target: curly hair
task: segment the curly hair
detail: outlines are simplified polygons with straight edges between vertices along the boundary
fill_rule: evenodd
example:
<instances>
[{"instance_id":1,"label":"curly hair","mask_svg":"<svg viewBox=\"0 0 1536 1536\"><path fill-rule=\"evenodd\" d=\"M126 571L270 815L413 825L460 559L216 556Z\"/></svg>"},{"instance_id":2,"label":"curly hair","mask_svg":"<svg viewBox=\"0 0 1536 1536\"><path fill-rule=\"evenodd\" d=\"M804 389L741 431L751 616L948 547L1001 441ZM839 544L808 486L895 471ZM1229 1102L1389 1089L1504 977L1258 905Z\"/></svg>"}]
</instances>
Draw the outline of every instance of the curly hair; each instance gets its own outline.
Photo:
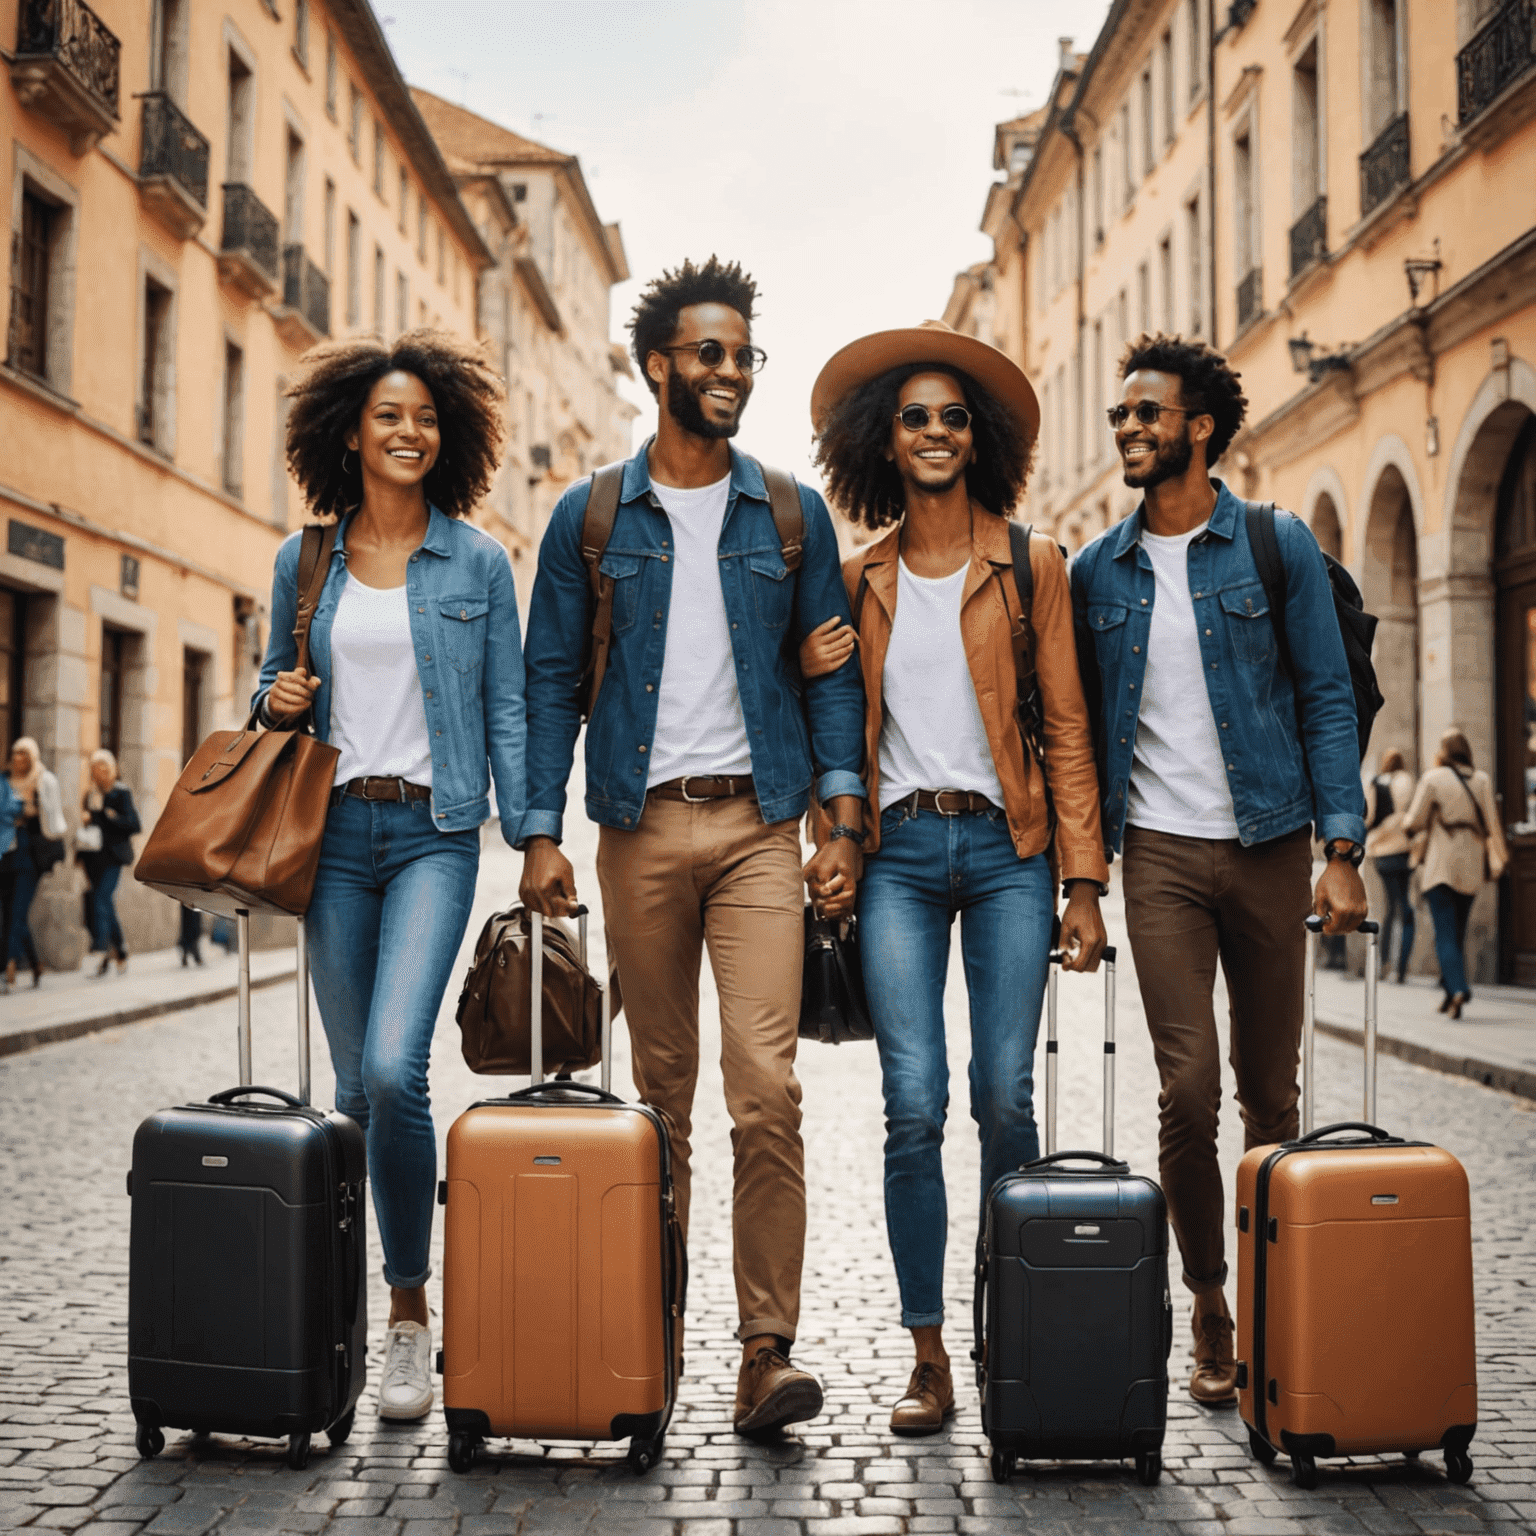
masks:
<instances>
[{"instance_id":1,"label":"curly hair","mask_svg":"<svg viewBox=\"0 0 1536 1536\"><path fill-rule=\"evenodd\" d=\"M751 327L757 290L755 280L743 271L739 262L723 263L713 254L701 267L686 259L679 268L665 271L645 287L630 319L633 353L641 374L654 396L659 397L661 388L647 373L646 362L651 352L661 350L676 337L681 310L697 304L718 303L736 310Z\"/></svg>"},{"instance_id":2,"label":"curly hair","mask_svg":"<svg viewBox=\"0 0 1536 1536\"><path fill-rule=\"evenodd\" d=\"M1120 379L1135 371L1146 369L1174 375L1181 379L1181 395L1185 404L1202 414L1211 414L1215 424L1213 434L1206 444L1206 461L1209 466L1220 460L1245 418L1248 404L1240 384L1241 375L1231 368L1224 357L1201 342L1164 334L1143 334L1129 344L1120 362Z\"/></svg>"},{"instance_id":3,"label":"curly hair","mask_svg":"<svg viewBox=\"0 0 1536 1536\"><path fill-rule=\"evenodd\" d=\"M814 463L823 470L828 497L851 522L877 530L899 521L905 511L905 491L898 469L886 456L902 387L916 374L938 372L950 376L959 384L972 414L973 457L965 472L968 494L989 511L1007 517L1023 493L1029 472L1032 444L1021 425L1001 403L958 368L930 363L911 363L892 369L854 390L832 408L818 437Z\"/></svg>"},{"instance_id":4,"label":"curly hair","mask_svg":"<svg viewBox=\"0 0 1536 1536\"><path fill-rule=\"evenodd\" d=\"M284 391L291 402L286 431L286 460L313 514L341 518L362 503L363 483L358 454L344 455L344 434L358 427L369 393L382 377L398 370L418 377L430 393L437 410L441 445L438 457L424 479L426 499L450 517L466 517L491 488L498 466L503 438L504 387L478 345L439 329L416 329L387 344L376 336L362 336L323 343L304 354L300 376Z\"/></svg>"}]
</instances>

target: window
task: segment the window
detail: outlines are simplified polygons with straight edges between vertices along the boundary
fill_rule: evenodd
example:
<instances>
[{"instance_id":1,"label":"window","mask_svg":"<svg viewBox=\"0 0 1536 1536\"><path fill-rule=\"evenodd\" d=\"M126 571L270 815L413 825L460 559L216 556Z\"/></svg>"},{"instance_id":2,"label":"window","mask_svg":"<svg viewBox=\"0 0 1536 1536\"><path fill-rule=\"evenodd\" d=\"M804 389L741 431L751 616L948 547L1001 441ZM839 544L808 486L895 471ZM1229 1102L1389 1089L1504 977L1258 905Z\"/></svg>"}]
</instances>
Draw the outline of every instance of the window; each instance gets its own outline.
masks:
<instances>
[{"instance_id":1,"label":"window","mask_svg":"<svg viewBox=\"0 0 1536 1536\"><path fill-rule=\"evenodd\" d=\"M155 448L163 448L168 444L173 411L171 337L172 291L151 277L146 277L143 299L142 367L137 415L137 435L140 442Z\"/></svg>"},{"instance_id":2,"label":"window","mask_svg":"<svg viewBox=\"0 0 1536 1536\"><path fill-rule=\"evenodd\" d=\"M396 333L402 332L407 329L409 321L409 289L408 280L405 273L397 271L396 280Z\"/></svg>"},{"instance_id":3,"label":"window","mask_svg":"<svg viewBox=\"0 0 1536 1536\"><path fill-rule=\"evenodd\" d=\"M1315 38L1293 67L1292 112L1292 155L1293 215L1298 219L1311 209L1323 192L1319 104L1318 49Z\"/></svg>"},{"instance_id":4,"label":"window","mask_svg":"<svg viewBox=\"0 0 1536 1536\"><path fill-rule=\"evenodd\" d=\"M1129 101L1120 106L1117 116L1117 121L1121 154L1123 180L1122 197L1122 210L1129 207L1135 190L1132 156L1130 108Z\"/></svg>"},{"instance_id":5,"label":"window","mask_svg":"<svg viewBox=\"0 0 1536 1536\"><path fill-rule=\"evenodd\" d=\"M349 152L355 164L361 166L362 144L362 127L364 111L364 99L360 90L355 84L350 84L350 112L348 138Z\"/></svg>"},{"instance_id":6,"label":"window","mask_svg":"<svg viewBox=\"0 0 1536 1536\"><path fill-rule=\"evenodd\" d=\"M204 714L204 688L209 659L207 654L184 647L183 654L181 746L183 766L193 756L201 739Z\"/></svg>"},{"instance_id":7,"label":"window","mask_svg":"<svg viewBox=\"0 0 1536 1536\"><path fill-rule=\"evenodd\" d=\"M1174 273L1171 231L1160 240L1158 250L1159 286L1159 325L1162 330L1172 333L1175 327L1174 314Z\"/></svg>"},{"instance_id":8,"label":"window","mask_svg":"<svg viewBox=\"0 0 1536 1536\"><path fill-rule=\"evenodd\" d=\"M11 743L24 734L23 719L25 670L26 594L0 585L0 757L8 763Z\"/></svg>"},{"instance_id":9,"label":"window","mask_svg":"<svg viewBox=\"0 0 1536 1536\"><path fill-rule=\"evenodd\" d=\"M425 329L429 323L429 316L427 304L425 300L420 300L418 306L418 326Z\"/></svg>"},{"instance_id":10,"label":"window","mask_svg":"<svg viewBox=\"0 0 1536 1536\"><path fill-rule=\"evenodd\" d=\"M1149 61L1140 78L1140 125L1143 176L1151 173L1156 161L1152 67Z\"/></svg>"},{"instance_id":11,"label":"window","mask_svg":"<svg viewBox=\"0 0 1536 1536\"><path fill-rule=\"evenodd\" d=\"M1092 345L1092 372L1093 386L1092 407L1089 425L1094 445L1093 461L1100 460L1106 445L1106 436L1100 429L1105 419L1105 369L1103 327L1102 321L1095 321L1093 326Z\"/></svg>"},{"instance_id":12,"label":"window","mask_svg":"<svg viewBox=\"0 0 1536 1536\"><path fill-rule=\"evenodd\" d=\"M150 79L152 89L165 92L179 105L185 105L187 77L187 40L189 0L156 0L152 21Z\"/></svg>"},{"instance_id":13,"label":"window","mask_svg":"<svg viewBox=\"0 0 1536 1536\"><path fill-rule=\"evenodd\" d=\"M326 69L325 102L327 115L333 122L337 120L339 88L339 59L334 35L328 29L326 39Z\"/></svg>"},{"instance_id":14,"label":"window","mask_svg":"<svg viewBox=\"0 0 1536 1536\"><path fill-rule=\"evenodd\" d=\"M1233 141L1233 180L1236 271L1245 276L1258 264L1258 248L1255 236L1254 217L1255 207L1254 162L1250 129L1246 125Z\"/></svg>"},{"instance_id":15,"label":"window","mask_svg":"<svg viewBox=\"0 0 1536 1536\"><path fill-rule=\"evenodd\" d=\"M426 194L418 192L417 201L417 253L419 261L425 264L427 257L427 228L428 220Z\"/></svg>"},{"instance_id":16,"label":"window","mask_svg":"<svg viewBox=\"0 0 1536 1536\"><path fill-rule=\"evenodd\" d=\"M379 121L376 117L373 121L373 189L376 196L383 200L385 196L385 144L384 131Z\"/></svg>"},{"instance_id":17,"label":"window","mask_svg":"<svg viewBox=\"0 0 1536 1536\"><path fill-rule=\"evenodd\" d=\"M22 223L12 268L11 308L8 359L10 365L41 378L47 378L50 271L57 210L27 186L22 195Z\"/></svg>"},{"instance_id":18,"label":"window","mask_svg":"<svg viewBox=\"0 0 1536 1536\"><path fill-rule=\"evenodd\" d=\"M226 341L224 366L223 431L222 478L225 491L238 498L243 494L243 416L244 362L242 349L232 341Z\"/></svg>"},{"instance_id":19,"label":"window","mask_svg":"<svg viewBox=\"0 0 1536 1536\"><path fill-rule=\"evenodd\" d=\"M1129 307L1128 290L1122 287L1117 294L1115 304L1116 326L1116 337L1119 348L1123 349L1129 339Z\"/></svg>"},{"instance_id":20,"label":"window","mask_svg":"<svg viewBox=\"0 0 1536 1536\"><path fill-rule=\"evenodd\" d=\"M231 47L227 57L228 92L227 111L227 182L249 185L255 105L254 74L243 58Z\"/></svg>"},{"instance_id":21,"label":"window","mask_svg":"<svg viewBox=\"0 0 1536 1536\"><path fill-rule=\"evenodd\" d=\"M1367 144L1372 142L1400 111L1399 18L1397 0L1366 0L1367 8L1363 64L1366 94L1365 130Z\"/></svg>"},{"instance_id":22,"label":"window","mask_svg":"<svg viewBox=\"0 0 1536 1536\"><path fill-rule=\"evenodd\" d=\"M376 244L374 251L373 264L373 330L381 336L385 335L386 315L386 267L384 250Z\"/></svg>"},{"instance_id":23,"label":"window","mask_svg":"<svg viewBox=\"0 0 1536 1536\"><path fill-rule=\"evenodd\" d=\"M287 132L285 174L283 239L286 244L297 244L303 241L303 215L305 148L303 139L290 128Z\"/></svg>"},{"instance_id":24,"label":"window","mask_svg":"<svg viewBox=\"0 0 1536 1536\"><path fill-rule=\"evenodd\" d=\"M1162 33L1159 48L1159 77L1163 143L1168 146L1175 139L1175 95L1174 62L1172 32L1170 28Z\"/></svg>"},{"instance_id":25,"label":"window","mask_svg":"<svg viewBox=\"0 0 1536 1536\"><path fill-rule=\"evenodd\" d=\"M408 226L410 187L409 172L403 164L399 169L399 199L398 230L403 235L407 234Z\"/></svg>"},{"instance_id":26,"label":"window","mask_svg":"<svg viewBox=\"0 0 1536 1536\"><path fill-rule=\"evenodd\" d=\"M1105 237L1105 217L1103 155L1102 145L1096 145L1093 151L1091 177L1091 190L1095 235L1095 245L1101 244Z\"/></svg>"},{"instance_id":27,"label":"window","mask_svg":"<svg viewBox=\"0 0 1536 1536\"><path fill-rule=\"evenodd\" d=\"M122 750L123 697L130 637L127 632L103 624L99 682L99 746L120 757Z\"/></svg>"},{"instance_id":28,"label":"window","mask_svg":"<svg viewBox=\"0 0 1536 1536\"><path fill-rule=\"evenodd\" d=\"M1186 247L1189 265L1189 335L1200 336L1203 332L1203 316L1204 312L1201 201L1197 196L1185 204Z\"/></svg>"},{"instance_id":29,"label":"window","mask_svg":"<svg viewBox=\"0 0 1536 1536\"><path fill-rule=\"evenodd\" d=\"M361 324L361 236L360 224L355 214L348 210L347 221L347 325L355 328Z\"/></svg>"},{"instance_id":30,"label":"window","mask_svg":"<svg viewBox=\"0 0 1536 1536\"><path fill-rule=\"evenodd\" d=\"M1056 462L1058 476L1064 481L1067 460L1066 451L1066 373L1064 364L1057 367L1055 380L1056 418Z\"/></svg>"},{"instance_id":31,"label":"window","mask_svg":"<svg viewBox=\"0 0 1536 1536\"><path fill-rule=\"evenodd\" d=\"M1151 299L1151 283L1150 262L1144 261L1139 264L1137 274L1138 318L1138 329L1142 332L1150 331L1152 324Z\"/></svg>"},{"instance_id":32,"label":"window","mask_svg":"<svg viewBox=\"0 0 1536 1536\"><path fill-rule=\"evenodd\" d=\"M445 232L443 227L440 223L436 228L436 281L440 286L445 283L446 273L446 249Z\"/></svg>"},{"instance_id":33,"label":"window","mask_svg":"<svg viewBox=\"0 0 1536 1536\"><path fill-rule=\"evenodd\" d=\"M1188 84L1187 95L1192 102L1200 95L1204 74L1204 63L1201 50L1201 14L1202 0L1186 0L1186 23L1185 30L1187 51Z\"/></svg>"},{"instance_id":34,"label":"window","mask_svg":"<svg viewBox=\"0 0 1536 1536\"><path fill-rule=\"evenodd\" d=\"M293 52L300 63L307 72L309 64L309 0L294 0L294 39Z\"/></svg>"},{"instance_id":35,"label":"window","mask_svg":"<svg viewBox=\"0 0 1536 1536\"><path fill-rule=\"evenodd\" d=\"M324 268L328 278L334 273L334 257L336 206L336 187L333 180L327 176L324 187L323 232L324 247L323 252Z\"/></svg>"}]
</instances>

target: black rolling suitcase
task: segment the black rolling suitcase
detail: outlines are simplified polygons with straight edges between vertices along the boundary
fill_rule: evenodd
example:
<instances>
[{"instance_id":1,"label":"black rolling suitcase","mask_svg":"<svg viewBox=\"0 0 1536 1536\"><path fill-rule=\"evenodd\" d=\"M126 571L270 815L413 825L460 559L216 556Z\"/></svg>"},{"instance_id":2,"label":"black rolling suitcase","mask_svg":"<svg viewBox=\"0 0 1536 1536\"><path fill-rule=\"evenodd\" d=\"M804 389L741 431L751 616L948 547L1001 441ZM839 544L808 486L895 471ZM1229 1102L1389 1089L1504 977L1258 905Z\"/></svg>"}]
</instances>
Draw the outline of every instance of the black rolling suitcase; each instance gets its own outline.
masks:
<instances>
[{"instance_id":1,"label":"black rolling suitcase","mask_svg":"<svg viewBox=\"0 0 1536 1536\"><path fill-rule=\"evenodd\" d=\"M241 1087L151 1115L136 1131L128 1188L132 1201L129 1286L129 1390L140 1455L153 1456L164 1447L164 1428L288 1439L288 1465L299 1470L307 1464L312 1433L324 1430L333 1446L347 1439L365 1378L365 1144L361 1130L350 1118L309 1107L308 970L302 920L298 929L299 1096L252 1085L248 913L237 914L239 949L239 1042Z\"/></svg>"},{"instance_id":2,"label":"black rolling suitcase","mask_svg":"<svg viewBox=\"0 0 1536 1536\"><path fill-rule=\"evenodd\" d=\"M1061 956L1054 952L1047 987L1046 1156L998 1180L988 1195L978 1256L975 1299L975 1351L984 1430L992 1445L991 1469L994 1481L1008 1482L1020 1458L1106 1460L1134 1457L1140 1483L1158 1482L1167 1411L1167 1361L1172 1335L1166 1208L1161 1188L1113 1157L1115 949L1105 949L1104 1152L1058 1152L1055 1147L1057 1080L1057 969Z\"/></svg>"}]
</instances>

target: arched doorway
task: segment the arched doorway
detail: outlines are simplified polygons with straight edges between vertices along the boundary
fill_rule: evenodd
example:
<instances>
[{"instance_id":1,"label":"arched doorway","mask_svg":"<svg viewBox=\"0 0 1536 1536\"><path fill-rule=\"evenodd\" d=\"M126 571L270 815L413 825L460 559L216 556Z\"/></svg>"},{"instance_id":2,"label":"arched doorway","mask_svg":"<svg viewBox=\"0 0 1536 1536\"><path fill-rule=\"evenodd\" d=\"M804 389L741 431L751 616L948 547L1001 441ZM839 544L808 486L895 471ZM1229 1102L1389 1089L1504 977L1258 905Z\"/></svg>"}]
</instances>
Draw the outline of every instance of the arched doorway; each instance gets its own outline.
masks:
<instances>
[{"instance_id":1,"label":"arched doorway","mask_svg":"<svg viewBox=\"0 0 1536 1536\"><path fill-rule=\"evenodd\" d=\"M1411 771L1418 773L1420 680L1419 673L1418 550L1411 499L1401 471L1390 463L1382 472L1369 501L1365 532L1362 592L1366 609L1379 616L1373 658L1385 703L1372 731L1368 761L1373 764L1383 750L1394 746L1403 751Z\"/></svg>"},{"instance_id":2,"label":"arched doorway","mask_svg":"<svg viewBox=\"0 0 1536 1536\"><path fill-rule=\"evenodd\" d=\"M1527 414L1510 450L1499 483L1495 531L1497 782L1512 853L1510 876L1501 894L1500 976L1523 985L1536 985L1536 415Z\"/></svg>"},{"instance_id":3,"label":"arched doorway","mask_svg":"<svg viewBox=\"0 0 1536 1536\"><path fill-rule=\"evenodd\" d=\"M1332 497L1324 491L1318 498L1312 512L1311 529L1321 549L1336 560L1342 560L1342 531L1340 519Z\"/></svg>"}]
</instances>

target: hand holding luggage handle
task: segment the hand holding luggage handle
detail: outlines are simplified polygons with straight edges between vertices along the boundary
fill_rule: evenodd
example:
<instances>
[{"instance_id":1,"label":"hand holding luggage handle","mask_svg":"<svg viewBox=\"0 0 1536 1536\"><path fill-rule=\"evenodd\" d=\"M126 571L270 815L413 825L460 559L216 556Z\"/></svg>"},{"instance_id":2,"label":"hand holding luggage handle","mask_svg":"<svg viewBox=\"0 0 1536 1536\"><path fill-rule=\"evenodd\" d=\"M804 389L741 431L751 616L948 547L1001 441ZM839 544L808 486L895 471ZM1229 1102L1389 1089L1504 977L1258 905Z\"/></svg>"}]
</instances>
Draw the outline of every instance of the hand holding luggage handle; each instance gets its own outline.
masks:
<instances>
[{"instance_id":1,"label":"hand holding luggage handle","mask_svg":"<svg viewBox=\"0 0 1536 1536\"><path fill-rule=\"evenodd\" d=\"M531 1044L530 1051L531 1087L537 1087L544 1082L542 1030L543 976L543 914L530 908L531 982ZM604 982L602 989L600 1052L600 1088L603 1094L611 1093L611 1054L612 1032L610 987ZM588 965L588 907L579 904L573 913L578 919L579 952L583 967ZM578 1088L591 1085L561 1084Z\"/></svg>"},{"instance_id":2,"label":"hand holding luggage handle","mask_svg":"<svg viewBox=\"0 0 1536 1536\"><path fill-rule=\"evenodd\" d=\"M1060 966L1065 957L1064 951L1053 949L1049 955L1046 997L1047 1031L1046 1053L1045 1154L1052 1157L1057 1151L1058 1011L1057 986ZM1105 1001L1103 1151L1112 1161L1114 1148L1115 1070L1116 947L1107 945L1100 955L1105 969Z\"/></svg>"},{"instance_id":3,"label":"hand holding luggage handle","mask_svg":"<svg viewBox=\"0 0 1536 1536\"><path fill-rule=\"evenodd\" d=\"M1323 930L1323 919L1313 913L1304 920L1308 936L1305 953L1302 1043L1301 1130L1304 1136L1314 1130L1314 1091L1315 985L1317 937ZM1378 949L1379 924L1367 919L1359 925L1358 931L1366 936L1363 1121L1374 1127L1376 1114L1377 1061Z\"/></svg>"}]
</instances>

